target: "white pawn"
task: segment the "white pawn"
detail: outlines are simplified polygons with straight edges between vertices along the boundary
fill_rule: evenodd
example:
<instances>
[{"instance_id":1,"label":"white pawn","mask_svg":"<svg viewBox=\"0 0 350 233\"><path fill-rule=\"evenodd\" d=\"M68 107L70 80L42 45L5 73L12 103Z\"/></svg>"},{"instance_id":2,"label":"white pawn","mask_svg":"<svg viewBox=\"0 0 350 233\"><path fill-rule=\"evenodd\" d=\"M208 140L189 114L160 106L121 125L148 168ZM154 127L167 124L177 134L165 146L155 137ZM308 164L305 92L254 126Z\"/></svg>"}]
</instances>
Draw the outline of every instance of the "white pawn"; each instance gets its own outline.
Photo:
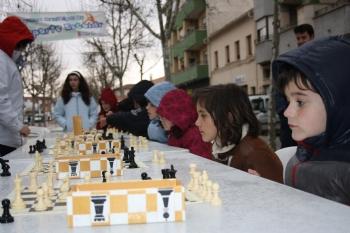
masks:
<instances>
[{"instance_id":1,"label":"white pawn","mask_svg":"<svg viewBox=\"0 0 350 233\"><path fill-rule=\"evenodd\" d=\"M164 164L165 163L165 159L164 152L159 152L158 156L159 160L159 164Z\"/></svg>"},{"instance_id":2,"label":"white pawn","mask_svg":"<svg viewBox=\"0 0 350 233\"><path fill-rule=\"evenodd\" d=\"M44 201L45 205L48 207L52 207L52 202L49 195L49 191L47 183L43 183L42 186Z\"/></svg>"},{"instance_id":3,"label":"white pawn","mask_svg":"<svg viewBox=\"0 0 350 233\"><path fill-rule=\"evenodd\" d=\"M112 179L110 172L106 172L105 177L106 177L106 181L107 183L111 182L111 177Z\"/></svg>"},{"instance_id":4,"label":"white pawn","mask_svg":"<svg viewBox=\"0 0 350 233\"><path fill-rule=\"evenodd\" d=\"M199 179L200 173L198 172L194 172L194 178L193 183L192 190L195 194L198 190L199 188Z\"/></svg>"},{"instance_id":5,"label":"white pawn","mask_svg":"<svg viewBox=\"0 0 350 233\"><path fill-rule=\"evenodd\" d=\"M91 179L91 178L90 174L88 174L84 176L84 182L86 183L90 183Z\"/></svg>"},{"instance_id":6,"label":"white pawn","mask_svg":"<svg viewBox=\"0 0 350 233\"><path fill-rule=\"evenodd\" d=\"M219 185L216 183L215 183L212 185L213 197L211 201L211 204L215 206L218 206L222 204L221 198L220 200L218 193L219 193Z\"/></svg>"},{"instance_id":7,"label":"white pawn","mask_svg":"<svg viewBox=\"0 0 350 233\"><path fill-rule=\"evenodd\" d=\"M70 186L69 182L69 178L67 176L63 181L63 183L60 188L60 192L61 192L59 199L60 197L60 200L65 200L67 196Z\"/></svg>"},{"instance_id":8,"label":"white pawn","mask_svg":"<svg viewBox=\"0 0 350 233\"><path fill-rule=\"evenodd\" d=\"M158 163L159 159L158 161L158 155L159 151L157 150L153 150L153 155L152 162L154 163Z\"/></svg>"},{"instance_id":9,"label":"white pawn","mask_svg":"<svg viewBox=\"0 0 350 233\"><path fill-rule=\"evenodd\" d=\"M195 173L196 167L197 165L193 163L191 163L190 166L190 173L189 171L191 178L191 179L187 187L187 188L189 191L193 189L194 175L194 171Z\"/></svg>"},{"instance_id":10,"label":"white pawn","mask_svg":"<svg viewBox=\"0 0 350 233\"><path fill-rule=\"evenodd\" d=\"M35 210L38 211L43 211L47 209L47 207L44 201L44 194L42 189L38 189L37 192L37 204L35 206Z\"/></svg>"},{"instance_id":11,"label":"white pawn","mask_svg":"<svg viewBox=\"0 0 350 233\"><path fill-rule=\"evenodd\" d=\"M201 191L200 196L203 198L205 198L207 194L207 189L206 185L208 180L208 176L206 171L205 170L202 172L201 185Z\"/></svg>"},{"instance_id":12,"label":"white pawn","mask_svg":"<svg viewBox=\"0 0 350 233\"><path fill-rule=\"evenodd\" d=\"M206 184L206 189L207 191L205 199L206 202L211 202L212 198L212 181L208 180Z\"/></svg>"},{"instance_id":13,"label":"white pawn","mask_svg":"<svg viewBox=\"0 0 350 233\"><path fill-rule=\"evenodd\" d=\"M34 172L30 172L30 185L28 189L29 192L37 192L37 172L33 171Z\"/></svg>"},{"instance_id":14,"label":"white pawn","mask_svg":"<svg viewBox=\"0 0 350 233\"><path fill-rule=\"evenodd\" d=\"M14 210L21 210L25 209L26 205L21 196L21 178L16 173L15 183L15 187L16 195L15 199L12 203L12 205L11 205Z\"/></svg>"}]
</instances>

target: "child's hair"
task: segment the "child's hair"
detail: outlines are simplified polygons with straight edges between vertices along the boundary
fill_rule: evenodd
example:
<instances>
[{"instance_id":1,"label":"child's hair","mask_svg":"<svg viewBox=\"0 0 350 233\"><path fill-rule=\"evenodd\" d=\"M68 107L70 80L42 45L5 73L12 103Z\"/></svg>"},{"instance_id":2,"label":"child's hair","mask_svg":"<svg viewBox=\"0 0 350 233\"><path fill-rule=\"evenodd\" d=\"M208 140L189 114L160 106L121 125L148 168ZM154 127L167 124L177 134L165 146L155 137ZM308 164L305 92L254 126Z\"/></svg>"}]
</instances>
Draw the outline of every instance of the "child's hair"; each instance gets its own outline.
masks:
<instances>
[{"instance_id":1,"label":"child's hair","mask_svg":"<svg viewBox=\"0 0 350 233\"><path fill-rule=\"evenodd\" d=\"M301 90L309 90L315 92L315 90L308 80L306 76L301 72L293 67L287 64L278 76L278 78L276 82L276 86L281 93L285 93L285 88L290 84L288 83L294 82L297 87Z\"/></svg>"},{"instance_id":2,"label":"child's hair","mask_svg":"<svg viewBox=\"0 0 350 233\"><path fill-rule=\"evenodd\" d=\"M69 101L71 97L72 89L69 82L69 76L74 75L76 75L79 79L79 91L85 104L89 106L90 104L90 99L91 95L90 94L90 90L88 85L85 79L81 73L77 71L73 71L67 75L66 80L65 80L61 94L64 104L67 104Z\"/></svg>"},{"instance_id":3,"label":"child's hair","mask_svg":"<svg viewBox=\"0 0 350 233\"><path fill-rule=\"evenodd\" d=\"M228 84L224 85L218 85L202 88L195 91L193 98L194 102L202 107L204 107L211 116L217 129L217 135L221 142L222 146L226 146L232 144L236 144L240 141L242 133L242 127L245 123L249 125L248 135L256 137L259 133L259 123L253 111L248 97L245 91L240 87L234 84Z\"/></svg>"}]
</instances>

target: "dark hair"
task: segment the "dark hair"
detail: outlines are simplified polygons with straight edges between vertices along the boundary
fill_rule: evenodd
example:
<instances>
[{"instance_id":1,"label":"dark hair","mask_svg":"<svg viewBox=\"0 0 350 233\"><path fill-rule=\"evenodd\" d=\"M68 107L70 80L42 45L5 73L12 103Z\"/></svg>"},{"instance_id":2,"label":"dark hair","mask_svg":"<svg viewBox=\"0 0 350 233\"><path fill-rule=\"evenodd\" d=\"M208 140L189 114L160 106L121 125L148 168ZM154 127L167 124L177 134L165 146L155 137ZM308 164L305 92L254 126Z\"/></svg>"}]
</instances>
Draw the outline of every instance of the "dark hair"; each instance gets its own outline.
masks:
<instances>
[{"instance_id":1,"label":"dark hair","mask_svg":"<svg viewBox=\"0 0 350 233\"><path fill-rule=\"evenodd\" d=\"M259 123L253 111L248 97L245 91L240 87L234 84L227 84L225 85L218 85L202 88L195 91L193 98L194 102L205 108L212 118L217 129L218 137L220 138L222 146L226 146L232 144L236 144L240 141L242 134L242 127L245 123L249 125L248 135L256 137L259 133Z\"/></svg>"},{"instance_id":2,"label":"dark hair","mask_svg":"<svg viewBox=\"0 0 350 233\"><path fill-rule=\"evenodd\" d=\"M314 37L314 30L312 25L308 24L303 24L296 26L294 29L294 33L296 34L303 33L307 32L308 33L310 37Z\"/></svg>"},{"instance_id":3,"label":"dark hair","mask_svg":"<svg viewBox=\"0 0 350 233\"><path fill-rule=\"evenodd\" d=\"M308 81L305 75L301 72L292 66L288 65L285 65L282 71L278 76L278 78L276 82L276 86L281 93L285 93L285 88L288 86L290 82L294 82L297 87L301 90L310 90L314 92L315 92L315 90L311 84Z\"/></svg>"},{"instance_id":4,"label":"dark hair","mask_svg":"<svg viewBox=\"0 0 350 233\"><path fill-rule=\"evenodd\" d=\"M89 87L86 81L80 72L76 71L73 71L67 75L66 80L65 80L61 94L64 104L67 104L69 101L70 100L72 91L73 91L69 83L69 76L74 75L76 75L79 79L79 92L81 93L82 97L82 99L86 105L90 105L90 96L91 98Z\"/></svg>"}]
</instances>

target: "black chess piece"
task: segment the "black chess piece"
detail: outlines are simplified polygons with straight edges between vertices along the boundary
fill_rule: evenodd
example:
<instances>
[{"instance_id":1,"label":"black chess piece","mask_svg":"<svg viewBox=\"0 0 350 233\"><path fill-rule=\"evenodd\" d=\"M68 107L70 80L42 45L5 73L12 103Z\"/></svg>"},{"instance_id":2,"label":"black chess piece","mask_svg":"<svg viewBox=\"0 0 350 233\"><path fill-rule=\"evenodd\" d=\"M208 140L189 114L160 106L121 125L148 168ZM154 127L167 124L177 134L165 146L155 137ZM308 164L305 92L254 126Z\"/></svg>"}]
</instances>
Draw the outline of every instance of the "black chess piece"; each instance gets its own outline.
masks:
<instances>
[{"instance_id":1,"label":"black chess piece","mask_svg":"<svg viewBox=\"0 0 350 233\"><path fill-rule=\"evenodd\" d=\"M43 149L47 149L46 143L45 139L42 140L43 148Z\"/></svg>"},{"instance_id":2,"label":"black chess piece","mask_svg":"<svg viewBox=\"0 0 350 233\"><path fill-rule=\"evenodd\" d=\"M0 162L2 170L2 174L1 172L0 176L11 176L11 173L9 172L10 166L6 163L9 162L9 160L5 160L1 158L0 157Z\"/></svg>"},{"instance_id":3,"label":"black chess piece","mask_svg":"<svg viewBox=\"0 0 350 233\"><path fill-rule=\"evenodd\" d=\"M111 140L113 140L113 133L109 133L108 135L108 139Z\"/></svg>"},{"instance_id":4,"label":"black chess piece","mask_svg":"<svg viewBox=\"0 0 350 233\"><path fill-rule=\"evenodd\" d=\"M142 172L144 173L141 173L141 176L142 180L151 180L151 176L150 178L146 172Z\"/></svg>"},{"instance_id":5,"label":"black chess piece","mask_svg":"<svg viewBox=\"0 0 350 233\"><path fill-rule=\"evenodd\" d=\"M14 222L14 220L13 216L11 216L9 209L10 209L10 205L11 203L9 199L3 199L2 202L3 213L1 217L0 218L0 223L9 223Z\"/></svg>"},{"instance_id":6,"label":"black chess piece","mask_svg":"<svg viewBox=\"0 0 350 233\"><path fill-rule=\"evenodd\" d=\"M74 148L74 140L71 140L71 148Z\"/></svg>"},{"instance_id":7,"label":"black chess piece","mask_svg":"<svg viewBox=\"0 0 350 233\"><path fill-rule=\"evenodd\" d=\"M30 145L29 148L29 154L31 154L35 153L33 145Z\"/></svg>"},{"instance_id":8,"label":"black chess piece","mask_svg":"<svg viewBox=\"0 0 350 233\"><path fill-rule=\"evenodd\" d=\"M169 170L169 174L170 178L176 178L176 175L175 177L177 170L175 170L173 165L171 165L171 169Z\"/></svg>"},{"instance_id":9,"label":"black chess piece","mask_svg":"<svg viewBox=\"0 0 350 233\"><path fill-rule=\"evenodd\" d=\"M106 172L108 172L104 170L103 172L102 170L102 175L103 179L102 181L104 184L107 180L106 179Z\"/></svg>"},{"instance_id":10,"label":"black chess piece","mask_svg":"<svg viewBox=\"0 0 350 233\"><path fill-rule=\"evenodd\" d=\"M124 150L125 148L125 141L123 135L122 135L120 140L121 144L121 150Z\"/></svg>"},{"instance_id":11,"label":"black chess piece","mask_svg":"<svg viewBox=\"0 0 350 233\"><path fill-rule=\"evenodd\" d=\"M130 162L129 155L129 151L128 147L124 147L124 151L123 160L125 163L129 163Z\"/></svg>"},{"instance_id":12,"label":"black chess piece","mask_svg":"<svg viewBox=\"0 0 350 233\"><path fill-rule=\"evenodd\" d=\"M135 161L135 152L136 151L132 150L130 151L129 152L129 157L130 163L129 168L138 168L138 167ZM131 148L133 149L133 147Z\"/></svg>"},{"instance_id":13,"label":"black chess piece","mask_svg":"<svg viewBox=\"0 0 350 233\"><path fill-rule=\"evenodd\" d=\"M170 169L161 169L161 172L163 176L163 179L169 179L170 177L170 173L169 175Z\"/></svg>"}]
</instances>

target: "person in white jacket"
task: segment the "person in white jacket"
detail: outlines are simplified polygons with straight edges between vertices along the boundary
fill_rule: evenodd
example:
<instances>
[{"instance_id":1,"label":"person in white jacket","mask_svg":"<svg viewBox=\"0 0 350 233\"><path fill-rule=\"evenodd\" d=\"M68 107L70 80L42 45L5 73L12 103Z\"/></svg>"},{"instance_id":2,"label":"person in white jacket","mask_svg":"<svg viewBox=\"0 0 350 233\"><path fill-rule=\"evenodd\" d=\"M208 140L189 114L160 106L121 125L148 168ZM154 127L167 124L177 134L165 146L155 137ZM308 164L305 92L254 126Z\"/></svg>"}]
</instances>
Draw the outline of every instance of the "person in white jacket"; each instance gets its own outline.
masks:
<instances>
[{"instance_id":1,"label":"person in white jacket","mask_svg":"<svg viewBox=\"0 0 350 233\"><path fill-rule=\"evenodd\" d=\"M30 43L35 39L27 27L18 17L10 16L3 20L0 24L0 106L0 157L6 155L22 145L22 136L28 136L30 132L29 127L23 124L23 108L24 104L23 97L23 91L22 80L16 64L16 62L20 61L21 53L29 43Z\"/></svg>"},{"instance_id":2,"label":"person in white jacket","mask_svg":"<svg viewBox=\"0 0 350 233\"><path fill-rule=\"evenodd\" d=\"M58 99L54 108L53 116L57 123L66 131L73 131L73 122L72 120L73 116L78 115L82 118L82 122L84 130L88 130L95 127L97 121L98 115L98 107L95 99L91 96L88 84L80 72L74 71L67 75L67 77L64 83L61 95Z\"/></svg>"}]
</instances>

